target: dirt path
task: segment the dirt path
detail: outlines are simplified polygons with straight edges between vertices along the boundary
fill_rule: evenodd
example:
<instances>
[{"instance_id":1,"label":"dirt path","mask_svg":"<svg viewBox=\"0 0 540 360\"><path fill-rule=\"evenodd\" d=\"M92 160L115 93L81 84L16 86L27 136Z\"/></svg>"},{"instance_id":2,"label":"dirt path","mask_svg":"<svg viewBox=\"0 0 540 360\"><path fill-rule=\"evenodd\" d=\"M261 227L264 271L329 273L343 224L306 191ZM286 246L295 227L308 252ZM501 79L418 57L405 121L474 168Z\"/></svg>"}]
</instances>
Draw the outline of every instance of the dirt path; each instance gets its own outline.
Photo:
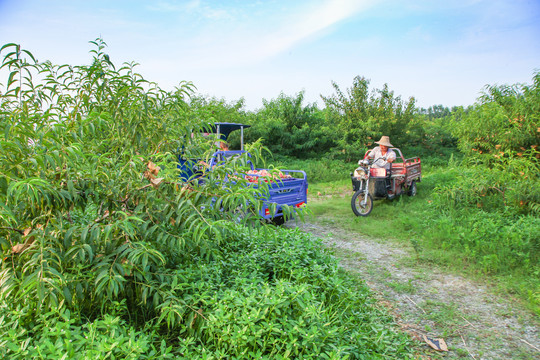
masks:
<instances>
[{"instance_id":1,"label":"dirt path","mask_svg":"<svg viewBox=\"0 0 540 360\"><path fill-rule=\"evenodd\" d=\"M288 227L298 227L319 237L331 248L340 259L340 264L347 270L360 276L380 298L380 302L393 313L399 325L417 339L424 359L540 359L540 325L539 318L515 304L511 300L494 294L485 286L462 277L446 273L435 267L417 262L411 248L403 247L399 248L387 242L364 238L333 225L325 225L321 222L314 221L301 224L291 221L284 225ZM448 347L449 352L438 352L429 348L423 339L424 335L433 339L443 339Z\"/></svg>"}]
</instances>

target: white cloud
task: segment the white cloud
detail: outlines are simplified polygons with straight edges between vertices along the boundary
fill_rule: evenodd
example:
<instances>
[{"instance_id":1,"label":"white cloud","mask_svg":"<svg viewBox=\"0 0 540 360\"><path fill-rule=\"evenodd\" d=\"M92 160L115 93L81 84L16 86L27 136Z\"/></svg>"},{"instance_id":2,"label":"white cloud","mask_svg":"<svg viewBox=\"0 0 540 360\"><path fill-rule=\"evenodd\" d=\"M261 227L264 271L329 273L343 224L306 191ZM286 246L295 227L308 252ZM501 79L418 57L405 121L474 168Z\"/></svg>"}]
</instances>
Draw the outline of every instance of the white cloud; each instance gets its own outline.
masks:
<instances>
[{"instance_id":1,"label":"white cloud","mask_svg":"<svg viewBox=\"0 0 540 360\"><path fill-rule=\"evenodd\" d=\"M277 0L224 2L213 0L165 0L129 2L104 0L89 1L30 0L22 2L12 2L5 12L0 11L0 43L18 42L41 60L49 59L56 63L82 64L90 61L88 41L100 36L110 45L107 50L116 65L124 61L135 61L141 64L138 69L148 80L157 81L164 89L170 89L181 80L193 80L202 93L233 98L244 96L252 108L262 98L277 96L281 90L291 94L306 88L306 100L317 100L318 94L332 93L331 80L335 80L344 88L349 87L354 76L359 75L371 78L373 87L379 88L384 82L404 98L414 96L426 107L432 103L467 104L486 83L510 83L530 81L532 69L537 68L540 50L538 46L540 6L534 2L493 0L449 0L443 3L425 0Z\"/></svg>"},{"instance_id":2,"label":"white cloud","mask_svg":"<svg viewBox=\"0 0 540 360\"><path fill-rule=\"evenodd\" d=\"M198 67L217 67L244 66L262 61L291 49L296 45L354 15L375 2L371 0L327 0L314 6L308 3L308 7L297 8L293 13L276 13L270 14L265 18L254 18L251 23L243 24L234 26L223 24L219 27L214 24L212 31L192 41L193 44L201 44L205 45L196 49L193 57ZM206 10L207 14L220 14L220 10L214 9L214 12ZM222 19L226 16L221 14Z\"/></svg>"}]
</instances>

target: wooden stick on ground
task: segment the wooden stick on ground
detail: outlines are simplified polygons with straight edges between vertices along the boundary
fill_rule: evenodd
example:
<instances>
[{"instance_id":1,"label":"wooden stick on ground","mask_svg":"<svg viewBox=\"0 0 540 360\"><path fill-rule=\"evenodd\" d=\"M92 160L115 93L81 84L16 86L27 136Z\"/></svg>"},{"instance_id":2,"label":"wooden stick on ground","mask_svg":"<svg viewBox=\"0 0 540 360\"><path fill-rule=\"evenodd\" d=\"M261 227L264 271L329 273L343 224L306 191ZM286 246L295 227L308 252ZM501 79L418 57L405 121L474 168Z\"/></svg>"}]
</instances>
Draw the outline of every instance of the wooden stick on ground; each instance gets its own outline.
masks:
<instances>
[{"instance_id":1,"label":"wooden stick on ground","mask_svg":"<svg viewBox=\"0 0 540 360\"><path fill-rule=\"evenodd\" d=\"M410 297L406 296L405 297L418 308L421 310L422 310L423 313L426 314L425 310L418 306Z\"/></svg>"},{"instance_id":2,"label":"wooden stick on ground","mask_svg":"<svg viewBox=\"0 0 540 360\"><path fill-rule=\"evenodd\" d=\"M475 326L471 323L465 318L462 316L461 316L463 320L465 320L468 324L474 328L476 328L476 326Z\"/></svg>"},{"instance_id":3,"label":"wooden stick on ground","mask_svg":"<svg viewBox=\"0 0 540 360\"><path fill-rule=\"evenodd\" d=\"M465 348L469 354L473 359L476 359L474 355L470 352L468 348L464 338L463 337L461 333L460 332L460 336L464 344Z\"/></svg>"},{"instance_id":4,"label":"wooden stick on ground","mask_svg":"<svg viewBox=\"0 0 540 360\"><path fill-rule=\"evenodd\" d=\"M538 351L540 351L540 349L526 341L527 340L521 339L520 340L528 345Z\"/></svg>"}]
</instances>

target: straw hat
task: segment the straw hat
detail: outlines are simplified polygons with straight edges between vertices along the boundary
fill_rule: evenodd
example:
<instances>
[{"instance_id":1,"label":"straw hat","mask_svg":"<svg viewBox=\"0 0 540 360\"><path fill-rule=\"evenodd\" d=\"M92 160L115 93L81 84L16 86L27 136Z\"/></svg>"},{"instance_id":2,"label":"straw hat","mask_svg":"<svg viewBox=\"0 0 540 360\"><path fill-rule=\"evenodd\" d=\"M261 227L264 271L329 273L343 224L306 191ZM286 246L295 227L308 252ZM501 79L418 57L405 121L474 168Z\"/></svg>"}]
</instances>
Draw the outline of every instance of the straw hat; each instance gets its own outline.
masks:
<instances>
[{"instance_id":1,"label":"straw hat","mask_svg":"<svg viewBox=\"0 0 540 360\"><path fill-rule=\"evenodd\" d=\"M389 138L388 136L382 136L380 140L375 142L377 144L382 145L388 147L392 147L394 146L390 143Z\"/></svg>"}]
</instances>

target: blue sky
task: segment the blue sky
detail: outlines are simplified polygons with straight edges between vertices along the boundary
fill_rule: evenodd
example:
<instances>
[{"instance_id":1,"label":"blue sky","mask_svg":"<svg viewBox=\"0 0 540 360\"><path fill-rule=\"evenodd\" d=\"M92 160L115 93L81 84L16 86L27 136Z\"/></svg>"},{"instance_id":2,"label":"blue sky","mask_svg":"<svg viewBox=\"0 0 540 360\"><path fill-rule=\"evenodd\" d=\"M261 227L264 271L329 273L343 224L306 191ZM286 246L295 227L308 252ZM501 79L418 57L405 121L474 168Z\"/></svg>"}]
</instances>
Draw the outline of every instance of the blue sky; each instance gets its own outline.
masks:
<instances>
[{"instance_id":1,"label":"blue sky","mask_svg":"<svg viewBox=\"0 0 540 360\"><path fill-rule=\"evenodd\" d=\"M385 84L404 100L414 95L418 106L425 107L438 104L449 106L473 104L485 85L530 83L534 72L540 69L540 1L456 0L329 0L210 1L200 0L173 1L111 0L0 0L0 44L14 42L29 50L40 60L49 60L57 64L87 64L91 61L89 41L102 37L108 45L107 51L115 64L134 61L140 64L138 71L148 80L157 82L163 89L170 90L182 80L192 81L201 94L233 101L243 97L249 110L261 108L263 99L275 99L281 92L292 96L304 89L306 103L317 102L322 107L320 95L328 96L334 92L330 82L335 81L343 90L351 86L355 76L359 75L371 80L371 88L380 88Z\"/></svg>"}]
</instances>

